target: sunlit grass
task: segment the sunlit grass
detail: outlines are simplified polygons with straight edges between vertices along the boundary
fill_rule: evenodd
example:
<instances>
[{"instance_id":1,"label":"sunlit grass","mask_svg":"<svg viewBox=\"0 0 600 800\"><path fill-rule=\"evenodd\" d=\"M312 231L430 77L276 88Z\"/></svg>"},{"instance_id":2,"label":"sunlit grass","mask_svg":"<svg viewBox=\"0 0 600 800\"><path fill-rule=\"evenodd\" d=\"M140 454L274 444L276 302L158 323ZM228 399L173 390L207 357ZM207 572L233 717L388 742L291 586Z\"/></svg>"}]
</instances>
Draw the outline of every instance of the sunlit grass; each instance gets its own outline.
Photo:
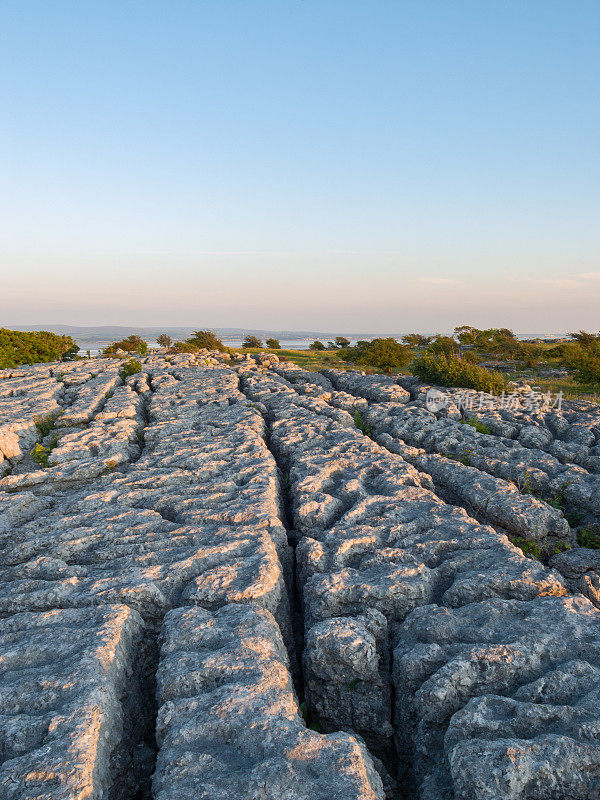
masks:
<instances>
[{"instance_id":1,"label":"sunlit grass","mask_svg":"<svg viewBox=\"0 0 600 800\"><path fill-rule=\"evenodd\" d=\"M335 368L344 369L353 368L364 369L364 366L352 364L342 360L338 355L338 351L334 350L316 351L309 350L279 349L273 350L265 348L260 349L254 348L231 348L231 352L244 354L261 353L273 353L277 355L280 360L291 361L304 369L311 371L317 371L328 368ZM381 371L373 369L373 374Z\"/></svg>"}]
</instances>

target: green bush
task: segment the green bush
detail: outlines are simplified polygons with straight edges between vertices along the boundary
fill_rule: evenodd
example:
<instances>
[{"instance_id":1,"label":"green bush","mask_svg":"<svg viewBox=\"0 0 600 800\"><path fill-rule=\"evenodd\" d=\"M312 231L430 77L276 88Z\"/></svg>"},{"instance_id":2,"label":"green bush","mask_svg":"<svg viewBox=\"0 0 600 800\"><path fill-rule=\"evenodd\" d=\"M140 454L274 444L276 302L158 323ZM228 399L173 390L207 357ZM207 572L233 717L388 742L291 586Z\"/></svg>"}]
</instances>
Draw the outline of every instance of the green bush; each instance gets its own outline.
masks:
<instances>
[{"instance_id":1,"label":"green bush","mask_svg":"<svg viewBox=\"0 0 600 800\"><path fill-rule=\"evenodd\" d=\"M266 347L270 349L280 349L280 343L278 339L272 338L268 338L266 341Z\"/></svg>"},{"instance_id":2,"label":"green bush","mask_svg":"<svg viewBox=\"0 0 600 800\"><path fill-rule=\"evenodd\" d=\"M596 340L584 346L580 344L570 344L563 359L563 364L572 375L576 382L595 391L600 389L600 341Z\"/></svg>"},{"instance_id":3,"label":"green bush","mask_svg":"<svg viewBox=\"0 0 600 800\"><path fill-rule=\"evenodd\" d=\"M45 331L23 332L0 328L0 368L12 368L24 364L34 364L74 358L79 349L76 343L70 336L60 335Z\"/></svg>"},{"instance_id":4,"label":"green bush","mask_svg":"<svg viewBox=\"0 0 600 800\"><path fill-rule=\"evenodd\" d=\"M54 427L54 418L50 416L43 419L39 420L35 422L36 427L39 433L42 438L47 436Z\"/></svg>"},{"instance_id":5,"label":"green bush","mask_svg":"<svg viewBox=\"0 0 600 800\"><path fill-rule=\"evenodd\" d=\"M370 341L361 340L353 347L346 348L340 352L340 356L343 360L357 364L373 367L388 372L406 367L410 360L410 349L406 346L399 343L392 337L386 338L377 338Z\"/></svg>"},{"instance_id":6,"label":"green bush","mask_svg":"<svg viewBox=\"0 0 600 800\"><path fill-rule=\"evenodd\" d=\"M247 348L262 348L262 341L257 337L253 335L247 335L244 340L242 344L242 348L246 349Z\"/></svg>"},{"instance_id":7,"label":"green bush","mask_svg":"<svg viewBox=\"0 0 600 800\"><path fill-rule=\"evenodd\" d=\"M412 374L424 382L449 387L468 388L493 394L500 394L507 386L506 380L502 374L496 371L487 370L460 357L426 352L413 361L410 368Z\"/></svg>"},{"instance_id":8,"label":"green bush","mask_svg":"<svg viewBox=\"0 0 600 800\"><path fill-rule=\"evenodd\" d=\"M165 333L158 335L156 340L159 345L166 348L170 347L172 343L172 338L168 334Z\"/></svg>"},{"instance_id":9,"label":"green bush","mask_svg":"<svg viewBox=\"0 0 600 800\"><path fill-rule=\"evenodd\" d=\"M424 347L431 341L431 337L416 333L411 333L403 336L402 338L402 342L407 345L411 347Z\"/></svg>"},{"instance_id":10,"label":"green bush","mask_svg":"<svg viewBox=\"0 0 600 800\"><path fill-rule=\"evenodd\" d=\"M518 345L514 355L518 360L522 360L528 368L532 368L537 366L545 354L543 348L533 343L523 342Z\"/></svg>"},{"instance_id":11,"label":"green bush","mask_svg":"<svg viewBox=\"0 0 600 800\"><path fill-rule=\"evenodd\" d=\"M187 342L177 341L171 345L168 352L172 354L185 353L192 353L196 352L200 349L197 344L193 344L188 341Z\"/></svg>"},{"instance_id":12,"label":"green bush","mask_svg":"<svg viewBox=\"0 0 600 800\"><path fill-rule=\"evenodd\" d=\"M134 353L143 356L147 355L148 349L147 343L140 337L134 334L132 334L124 339L113 343L103 350L103 355L108 356L112 356L116 354L117 350L121 350L127 353Z\"/></svg>"},{"instance_id":13,"label":"green bush","mask_svg":"<svg viewBox=\"0 0 600 800\"><path fill-rule=\"evenodd\" d=\"M48 463L48 459L52 448L45 447L38 442L34 447L30 454L35 461L43 468L47 467Z\"/></svg>"},{"instance_id":14,"label":"green bush","mask_svg":"<svg viewBox=\"0 0 600 800\"><path fill-rule=\"evenodd\" d=\"M322 351L326 349L324 344L320 341L319 340L315 340L309 347L310 350L317 351Z\"/></svg>"},{"instance_id":15,"label":"green bush","mask_svg":"<svg viewBox=\"0 0 600 800\"><path fill-rule=\"evenodd\" d=\"M142 371L142 366L140 362L134 359L132 359L124 363L119 373L121 378L125 381L130 376L138 373Z\"/></svg>"},{"instance_id":16,"label":"green bush","mask_svg":"<svg viewBox=\"0 0 600 800\"><path fill-rule=\"evenodd\" d=\"M336 336L334 342L335 347L338 348L346 348L350 346L350 340L345 337L341 336Z\"/></svg>"},{"instance_id":17,"label":"green bush","mask_svg":"<svg viewBox=\"0 0 600 800\"><path fill-rule=\"evenodd\" d=\"M459 345L453 337L443 336L438 334L428 343L428 351L435 353L443 353L447 355L458 355L459 351Z\"/></svg>"},{"instance_id":18,"label":"green bush","mask_svg":"<svg viewBox=\"0 0 600 800\"><path fill-rule=\"evenodd\" d=\"M215 350L221 352L225 352L227 348L223 344L213 331L207 330L200 330L195 332L186 342L186 344L190 345L196 350L200 349ZM188 350L184 351L180 350L179 352L192 352L195 350Z\"/></svg>"}]
</instances>

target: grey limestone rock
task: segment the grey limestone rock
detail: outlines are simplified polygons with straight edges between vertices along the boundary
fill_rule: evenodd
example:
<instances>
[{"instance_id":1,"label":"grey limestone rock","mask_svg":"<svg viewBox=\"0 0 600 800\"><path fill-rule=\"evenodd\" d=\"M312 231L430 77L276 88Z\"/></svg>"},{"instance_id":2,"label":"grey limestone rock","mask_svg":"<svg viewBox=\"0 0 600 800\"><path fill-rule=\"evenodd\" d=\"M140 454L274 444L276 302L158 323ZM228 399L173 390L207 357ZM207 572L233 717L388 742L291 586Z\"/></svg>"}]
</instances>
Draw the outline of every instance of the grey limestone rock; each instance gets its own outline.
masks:
<instances>
[{"instance_id":1,"label":"grey limestone rock","mask_svg":"<svg viewBox=\"0 0 600 800\"><path fill-rule=\"evenodd\" d=\"M212 614L201 609L176 610L167 615L163 629L163 643L157 681L159 709L157 729L159 752L153 784L155 800L192 797L213 800L236 798L254 800L260 797L275 797L290 800L384 800L382 783L364 746L359 738L343 733L323 735L307 729L299 713L288 666L287 654L272 615L243 605L229 605Z\"/></svg>"}]
</instances>

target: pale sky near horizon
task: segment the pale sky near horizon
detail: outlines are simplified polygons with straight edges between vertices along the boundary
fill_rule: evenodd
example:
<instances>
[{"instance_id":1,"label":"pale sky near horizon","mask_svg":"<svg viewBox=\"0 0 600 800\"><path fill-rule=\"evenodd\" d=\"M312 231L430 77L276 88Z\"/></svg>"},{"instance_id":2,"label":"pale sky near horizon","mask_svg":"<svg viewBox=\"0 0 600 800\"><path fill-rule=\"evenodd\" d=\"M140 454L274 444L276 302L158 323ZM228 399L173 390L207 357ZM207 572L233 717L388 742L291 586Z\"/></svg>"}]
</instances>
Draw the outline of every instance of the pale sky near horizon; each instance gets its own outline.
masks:
<instances>
[{"instance_id":1,"label":"pale sky near horizon","mask_svg":"<svg viewBox=\"0 0 600 800\"><path fill-rule=\"evenodd\" d=\"M600 5L597 0L406 0L133 0L94 2L4 0L0 5L0 325L53 324L186 325L385 332L449 330L459 324L512 327L520 333L600 328Z\"/></svg>"}]
</instances>

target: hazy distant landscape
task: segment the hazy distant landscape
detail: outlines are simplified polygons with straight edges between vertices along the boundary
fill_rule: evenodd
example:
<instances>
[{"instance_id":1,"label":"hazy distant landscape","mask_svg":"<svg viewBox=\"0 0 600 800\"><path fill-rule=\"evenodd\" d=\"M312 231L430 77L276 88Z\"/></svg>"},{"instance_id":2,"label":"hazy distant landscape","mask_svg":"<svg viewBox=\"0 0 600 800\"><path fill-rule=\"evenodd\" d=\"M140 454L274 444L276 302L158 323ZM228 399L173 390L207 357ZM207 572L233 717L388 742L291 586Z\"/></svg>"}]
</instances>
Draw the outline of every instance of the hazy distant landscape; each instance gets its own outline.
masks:
<instances>
[{"instance_id":1,"label":"hazy distant landscape","mask_svg":"<svg viewBox=\"0 0 600 800\"><path fill-rule=\"evenodd\" d=\"M164 332L175 341L186 341L199 326L182 327L178 326L151 327L119 326L77 326L54 324L44 324L21 326L7 324L5 327L23 331L32 330L46 330L54 333L70 335L84 352L89 349L94 356L113 342L131 335L136 335L147 341L151 347L157 346L156 337ZM253 335L262 340L273 337L280 341L281 347L285 349L307 349L314 340L326 342L335 338L341 332L273 330L250 328L230 328L214 327L214 331L228 346L239 348L247 335ZM349 332L345 331L341 333L354 344L359 340L370 340L381 334L369 332ZM534 338L561 338L567 333L516 333L517 338L527 339ZM385 334L400 340L407 331ZM423 331L424 335L433 336L437 331Z\"/></svg>"}]
</instances>

